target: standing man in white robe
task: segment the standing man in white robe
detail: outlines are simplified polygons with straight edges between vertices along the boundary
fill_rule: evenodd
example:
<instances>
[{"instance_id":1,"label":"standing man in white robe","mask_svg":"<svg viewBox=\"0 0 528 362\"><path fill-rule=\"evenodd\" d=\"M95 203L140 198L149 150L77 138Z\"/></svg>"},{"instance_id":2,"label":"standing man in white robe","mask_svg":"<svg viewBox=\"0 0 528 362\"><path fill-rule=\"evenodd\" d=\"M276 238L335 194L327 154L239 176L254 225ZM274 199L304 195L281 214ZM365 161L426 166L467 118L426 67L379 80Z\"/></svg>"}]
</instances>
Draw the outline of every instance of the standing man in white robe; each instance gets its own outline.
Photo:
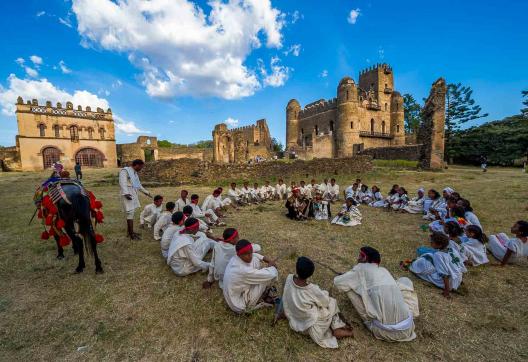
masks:
<instances>
[{"instance_id":1,"label":"standing man in white robe","mask_svg":"<svg viewBox=\"0 0 528 362\"><path fill-rule=\"evenodd\" d=\"M236 245L236 256L231 258L225 270L223 282L223 294L227 304L236 313L242 313L268 306L272 306L275 300L271 294L272 288L270 288L271 284L278 279L278 273L275 262L267 257L253 253L253 247L249 241L242 239ZM265 262L270 266L263 268L261 267L261 261Z\"/></svg>"},{"instance_id":2,"label":"standing man in white robe","mask_svg":"<svg viewBox=\"0 0 528 362\"><path fill-rule=\"evenodd\" d=\"M131 166L125 167L120 170L119 177L120 192L123 209L125 213L127 221L127 234L132 240L136 240L140 239L140 235L134 232L133 225L135 210L140 207L140 204L138 195L138 191L149 197L151 197L150 193L142 186L138 174L144 167L144 161L137 159L133 161Z\"/></svg>"},{"instance_id":3,"label":"standing man in white robe","mask_svg":"<svg viewBox=\"0 0 528 362\"><path fill-rule=\"evenodd\" d=\"M283 180L284 179L279 179L277 184L275 187L275 198L279 200L285 200L287 196L287 189L286 185Z\"/></svg>"},{"instance_id":4,"label":"standing man in white robe","mask_svg":"<svg viewBox=\"0 0 528 362\"><path fill-rule=\"evenodd\" d=\"M161 235L168 227L171 223L172 214L173 214L175 206L175 202L166 202L166 210L162 212L155 223L153 231L155 240L161 240Z\"/></svg>"},{"instance_id":5,"label":"standing man in white robe","mask_svg":"<svg viewBox=\"0 0 528 362\"><path fill-rule=\"evenodd\" d=\"M153 197L153 203L146 205L140 214L140 228L144 228L145 223L150 230L156 222L162 211L163 198L160 194Z\"/></svg>"},{"instance_id":6,"label":"standing man in white robe","mask_svg":"<svg viewBox=\"0 0 528 362\"><path fill-rule=\"evenodd\" d=\"M296 331L309 335L315 343L324 348L338 348L337 338L353 337L352 329L345 324L339 317L339 310L337 302L334 298L330 297L328 292L322 289L317 285L309 282L306 280L314 274L315 267L312 261L308 258L302 256L297 259L296 266L296 275L290 274L286 280L281 301L284 313L289 322L290 328Z\"/></svg>"},{"instance_id":7,"label":"standing man in white robe","mask_svg":"<svg viewBox=\"0 0 528 362\"><path fill-rule=\"evenodd\" d=\"M167 259L167 263L177 276L186 276L201 271L207 271L210 265L209 263L203 260L207 253L214 247L215 241L209 238L203 233L199 231L199 223L197 219L193 218L188 218L185 222L185 227L179 231L179 235L173 236L169 249Z\"/></svg>"},{"instance_id":8,"label":"standing man in white robe","mask_svg":"<svg viewBox=\"0 0 528 362\"><path fill-rule=\"evenodd\" d=\"M183 212L183 208L188 205L190 205L190 201L188 198L188 191L186 190L181 190L180 197L176 202L175 208L175 212L179 211Z\"/></svg>"},{"instance_id":9,"label":"standing man in white robe","mask_svg":"<svg viewBox=\"0 0 528 362\"><path fill-rule=\"evenodd\" d=\"M410 341L416 338L413 313L407 304L399 286L387 269L380 267L381 257L378 251L370 247L362 247L360 251L357 265L350 271L334 278L334 284L338 290L346 293L365 325L373 334L376 338L393 342L401 342Z\"/></svg>"}]
</instances>

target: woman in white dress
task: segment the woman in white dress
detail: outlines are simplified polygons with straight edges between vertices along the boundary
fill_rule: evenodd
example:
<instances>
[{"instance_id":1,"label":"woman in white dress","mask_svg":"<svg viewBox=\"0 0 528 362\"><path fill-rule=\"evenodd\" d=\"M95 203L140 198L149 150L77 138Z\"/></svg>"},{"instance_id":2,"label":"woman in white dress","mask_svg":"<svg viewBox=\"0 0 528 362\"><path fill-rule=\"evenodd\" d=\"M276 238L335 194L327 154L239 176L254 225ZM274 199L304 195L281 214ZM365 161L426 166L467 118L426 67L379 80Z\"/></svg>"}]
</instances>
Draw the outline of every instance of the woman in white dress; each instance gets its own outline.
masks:
<instances>
[{"instance_id":1,"label":"woman in white dress","mask_svg":"<svg viewBox=\"0 0 528 362\"><path fill-rule=\"evenodd\" d=\"M432 221L437 219L437 215L441 215L439 216L444 218L447 213L446 204L444 200L438 192L431 188L428 192L428 197L430 201L429 206L425 210L426 214L423 217L423 219Z\"/></svg>"},{"instance_id":2,"label":"woman in white dress","mask_svg":"<svg viewBox=\"0 0 528 362\"><path fill-rule=\"evenodd\" d=\"M329 201L323 200L323 197L321 191L317 190L315 194L315 197L310 204L310 211L309 216L314 218L316 220L328 220L331 218L330 203Z\"/></svg>"},{"instance_id":3,"label":"woman in white dress","mask_svg":"<svg viewBox=\"0 0 528 362\"><path fill-rule=\"evenodd\" d=\"M463 239L460 245L460 251L462 255L466 258L466 265L476 266L489 263L489 260L487 256L486 248L485 244L487 240L486 235L482 231L480 227L476 225L468 225L464 230L466 237L467 238Z\"/></svg>"},{"instance_id":4,"label":"woman in white dress","mask_svg":"<svg viewBox=\"0 0 528 362\"><path fill-rule=\"evenodd\" d=\"M479 219L473 211L473 209L469 200L462 198L461 198L457 201L457 205L461 206L464 208L465 212L465 219L470 223L479 226L483 231L483 228L481 224Z\"/></svg>"},{"instance_id":5,"label":"woman in white dress","mask_svg":"<svg viewBox=\"0 0 528 362\"><path fill-rule=\"evenodd\" d=\"M413 214L423 214L424 212L425 191L424 188L419 188L417 192L417 196L408 202L406 206L402 209L405 212Z\"/></svg>"},{"instance_id":6,"label":"woman in white dress","mask_svg":"<svg viewBox=\"0 0 528 362\"><path fill-rule=\"evenodd\" d=\"M516 236L513 238L508 237L504 232L496 235L492 235L489 237L488 248L495 258L501 261L501 265L503 266L509 263L519 263L527 261L528 253L528 221L517 221L512 227L511 232Z\"/></svg>"},{"instance_id":7,"label":"woman in white dress","mask_svg":"<svg viewBox=\"0 0 528 362\"><path fill-rule=\"evenodd\" d=\"M357 207L357 204L353 198L349 197L346 201L341 210L337 215L330 223L343 226L355 226L361 224L362 217L361 213Z\"/></svg>"},{"instance_id":8,"label":"woman in white dress","mask_svg":"<svg viewBox=\"0 0 528 362\"><path fill-rule=\"evenodd\" d=\"M369 204L369 206L374 207L384 207L385 204L383 196L381 193L380 189L378 186L374 185L371 190L373 196L372 200Z\"/></svg>"}]
</instances>

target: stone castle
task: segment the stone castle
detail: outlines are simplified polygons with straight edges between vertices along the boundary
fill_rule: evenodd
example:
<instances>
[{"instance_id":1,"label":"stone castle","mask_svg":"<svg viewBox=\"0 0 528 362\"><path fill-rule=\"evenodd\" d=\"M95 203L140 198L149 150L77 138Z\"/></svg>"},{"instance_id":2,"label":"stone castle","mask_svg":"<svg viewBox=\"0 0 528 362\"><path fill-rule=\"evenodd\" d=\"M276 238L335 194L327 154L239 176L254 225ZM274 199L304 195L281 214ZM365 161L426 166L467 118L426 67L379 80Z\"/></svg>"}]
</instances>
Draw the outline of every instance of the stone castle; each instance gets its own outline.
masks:
<instances>
[{"instance_id":1,"label":"stone castle","mask_svg":"<svg viewBox=\"0 0 528 362\"><path fill-rule=\"evenodd\" d=\"M79 105L76 110L71 102L67 102L64 108L60 102L54 106L49 101L44 105L39 105L36 99L24 103L22 97L18 97L16 105L16 111L18 131L16 138L16 146L9 148L10 154L2 154L3 160L8 160L10 168L28 171L47 169L51 167L53 163L59 161L68 169L72 169L76 162L88 167L114 167L116 163L116 150L114 120L110 109L105 110L98 108L93 112L89 106L84 109Z\"/></svg>"},{"instance_id":2,"label":"stone castle","mask_svg":"<svg viewBox=\"0 0 528 362\"><path fill-rule=\"evenodd\" d=\"M244 163L259 157L269 159L272 154L272 142L268 126L265 118L257 121L255 125L246 126L232 129L228 129L225 123L216 125L212 133L213 137L213 161L220 163Z\"/></svg>"},{"instance_id":3,"label":"stone castle","mask_svg":"<svg viewBox=\"0 0 528 362\"><path fill-rule=\"evenodd\" d=\"M293 99L289 101L286 110L286 148L288 153L293 154L302 159L348 157L359 153L365 149L379 147L396 146L405 144L404 120L403 97L394 88L393 70L388 64L379 64L359 73L359 85L351 77L345 77L339 82L336 98L329 100L322 99L311 103L302 108L297 100Z\"/></svg>"}]
</instances>

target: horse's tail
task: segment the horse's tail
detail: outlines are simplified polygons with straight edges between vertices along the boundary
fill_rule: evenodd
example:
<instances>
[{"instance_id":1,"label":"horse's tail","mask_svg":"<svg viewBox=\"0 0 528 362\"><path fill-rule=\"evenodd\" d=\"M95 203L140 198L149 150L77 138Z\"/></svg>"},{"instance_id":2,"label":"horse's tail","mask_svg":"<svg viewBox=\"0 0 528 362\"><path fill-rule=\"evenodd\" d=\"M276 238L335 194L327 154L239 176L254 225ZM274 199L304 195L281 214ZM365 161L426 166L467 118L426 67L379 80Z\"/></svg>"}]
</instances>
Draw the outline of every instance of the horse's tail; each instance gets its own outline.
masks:
<instances>
[{"instance_id":1,"label":"horse's tail","mask_svg":"<svg viewBox=\"0 0 528 362\"><path fill-rule=\"evenodd\" d=\"M79 232L84 240L85 249L88 254L93 255L96 245L95 233L94 230L91 217L90 202L89 198L79 193L72 197L72 207L75 213L76 218L79 226Z\"/></svg>"}]
</instances>

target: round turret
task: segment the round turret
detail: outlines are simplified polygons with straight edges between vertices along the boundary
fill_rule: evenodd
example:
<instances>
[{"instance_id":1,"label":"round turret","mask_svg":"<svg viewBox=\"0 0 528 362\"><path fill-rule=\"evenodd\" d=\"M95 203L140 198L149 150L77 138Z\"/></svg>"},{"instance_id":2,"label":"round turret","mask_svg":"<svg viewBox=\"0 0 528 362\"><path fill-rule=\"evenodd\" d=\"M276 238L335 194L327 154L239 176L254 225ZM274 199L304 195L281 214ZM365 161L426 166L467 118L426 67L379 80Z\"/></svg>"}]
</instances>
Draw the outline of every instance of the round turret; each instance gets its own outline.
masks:
<instances>
[{"instance_id":1,"label":"round turret","mask_svg":"<svg viewBox=\"0 0 528 362\"><path fill-rule=\"evenodd\" d=\"M298 145L299 123L299 112L301 111L301 107L298 101L293 99L288 102L286 109L286 145L288 149L289 149Z\"/></svg>"},{"instance_id":2,"label":"round turret","mask_svg":"<svg viewBox=\"0 0 528 362\"><path fill-rule=\"evenodd\" d=\"M337 95L338 103L353 101L357 101L357 90L356 85L353 79L347 76L344 76L339 83L337 90Z\"/></svg>"}]
</instances>

